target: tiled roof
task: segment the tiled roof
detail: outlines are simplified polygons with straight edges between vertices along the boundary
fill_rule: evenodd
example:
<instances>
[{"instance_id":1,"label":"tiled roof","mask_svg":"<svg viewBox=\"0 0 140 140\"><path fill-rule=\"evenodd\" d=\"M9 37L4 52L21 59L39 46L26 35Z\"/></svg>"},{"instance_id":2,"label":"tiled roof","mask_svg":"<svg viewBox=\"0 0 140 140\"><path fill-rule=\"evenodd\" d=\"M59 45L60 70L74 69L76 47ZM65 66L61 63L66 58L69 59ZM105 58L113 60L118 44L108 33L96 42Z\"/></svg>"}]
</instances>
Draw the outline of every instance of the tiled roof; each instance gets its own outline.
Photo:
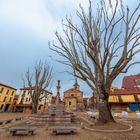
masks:
<instances>
[{"instance_id":1,"label":"tiled roof","mask_svg":"<svg viewBox=\"0 0 140 140\"><path fill-rule=\"evenodd\" d=\"M137 87L137 82L135 81L140 80L140 73L136 75L125 76L123 79L122 86L122 88L129 89L135 91L140 91L140 88Z\"/></svg>"},{"instance_id":2,"label":"tiled roof","mask_svg":"<svg viewBox=\"0 0 140 140\"><path fill-rule=\"evenodd\" d=\"M0 83L1 86L7 87L12 89L17 90L17 89L5 84Z\"/></svg>"},{"instance_id":3,"label":"tiled roof","mask_svg":"<svg viewBox=\"0 0 140 140\"><path fill-rule=\"evenodd\" d=\"M121 95L134 94L140 94L140 91L131 90L127 89L115 89L117 90L113 90L115 91L110 94L111 95Z\"/></svg>"}]
</instances>

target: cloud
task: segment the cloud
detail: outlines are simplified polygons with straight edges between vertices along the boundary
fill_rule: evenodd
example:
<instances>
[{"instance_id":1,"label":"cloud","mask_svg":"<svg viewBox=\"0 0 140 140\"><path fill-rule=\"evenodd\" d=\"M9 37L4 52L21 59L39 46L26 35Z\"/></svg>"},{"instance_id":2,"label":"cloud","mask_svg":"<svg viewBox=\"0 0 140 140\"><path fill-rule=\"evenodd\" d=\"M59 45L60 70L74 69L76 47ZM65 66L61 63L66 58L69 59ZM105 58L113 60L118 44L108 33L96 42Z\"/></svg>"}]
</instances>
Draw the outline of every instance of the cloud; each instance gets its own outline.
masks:
<instances>
[{"instance_id":1,"label":"cloud","mask_svg":"<svg viewBox=\"0 0 140 140\"><path fill-rule=\"evenodd\" d=\"M22 28L26 30L29 30L35 34L36 34L42 38L46 39L50 39L54 37L54 33L56 29L60 31L61 33L61 19L65 18L66 15L72 15L76 20L75 14L77 9L79 9L79 5L81 2L82 7L87 10L89 5L89 4L88 0L56 0L58 1L54 0L1 0L0 3L0 12L1 22L9 22L9 24L12 24L16 26L20 26ZM130 5L129 3L131 3L127 0L123 0L125 1L123 2L128 4L132 7L136 2L136 0L134 0L133 4ZM93 4L94 6L98 3L93 1ZM114 4L114 0L112 3ZM108 2L108 0L105 1Z\"/></svg>"},{"instance_id":2,"label":"cloud","mask_svg":"<svg viewBox=\"0 0 140 140\"><path fill-rule=\"evenodd\" d=\"M0 16L2 21L9 22L10 24L14 24L16 26L20 26L21 28L25 28L25 30L29 30L40 36L44 38L44 37L48 39L52 38L53 34L55 30L60 28L61 26L61 19L64 18L68 13L68 15L73 12L74 15L76 9L77 9L79 3L83 1L81 0L76 0L78 1L72 0L56 0L58 1L52 0L3 0L5 1L0 1ZM88 6L88 0L85 0L83 4L85 8L87 4Z\"/></svg>"},{"instance_id":3,"label":"cloud","mask_svg":"<svg viewBox=\"0 0 140 140\"><path fill-rule=\"evenodd\" d=\"M1 69L0 72L1 82L9 83L18 87L22 87L21 77L22 73L29 67L34 65L35 61L39 59L49 59L47 55L50 55L50 51L47 46L47 42L55 39L54 34L55 30L57 29L61 35L62 32L61 19L65 19L66 15L71 16L77 22L76 11L79 7L80 2L83 8L87 10L89 5L88 0L0 0L0 50L1 48L0 55L0 60L5 60L0 62ZM64 86L61 90L65 90L73 85L73 81L69 83L69 75L61 73L60 72L64 71L66 68L60 64L53 62L50 63L54 66L55 72L56 70L55 81L61 79ZM124 0L124 3L129 5L132 9L138 2L138 0L133 0L133 3L128 0ZM83 91L89 91L82 83ZM94 7L96 4L95 0L93 0ZM52 55L57 58L56 54ZM55 84L54 87L55 89Z\"/></svg>"}]
</instances>

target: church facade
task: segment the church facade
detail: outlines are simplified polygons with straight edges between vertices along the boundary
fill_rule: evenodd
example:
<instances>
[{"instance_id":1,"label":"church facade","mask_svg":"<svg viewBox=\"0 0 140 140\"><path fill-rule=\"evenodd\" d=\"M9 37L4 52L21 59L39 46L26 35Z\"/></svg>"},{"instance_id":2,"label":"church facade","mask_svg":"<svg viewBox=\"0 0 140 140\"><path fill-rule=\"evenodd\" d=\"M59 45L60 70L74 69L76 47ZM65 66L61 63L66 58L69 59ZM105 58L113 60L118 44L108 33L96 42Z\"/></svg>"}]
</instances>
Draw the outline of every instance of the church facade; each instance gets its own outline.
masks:
<instances>
[{"instance_id":1,"label":"church facade","mask_svg":"<svg viewBox=\"0 0 140 140\"><path fill-rule=\"evenodd\" d=\"M83 96L83 92L81 91L80 90L80 86L78 84L76 79L75 83L72 88L71 88L64 92L64 98L63 96L64 101L64 105L66 110L75 110L84 108Z\"/></svg>"}]
</instances>

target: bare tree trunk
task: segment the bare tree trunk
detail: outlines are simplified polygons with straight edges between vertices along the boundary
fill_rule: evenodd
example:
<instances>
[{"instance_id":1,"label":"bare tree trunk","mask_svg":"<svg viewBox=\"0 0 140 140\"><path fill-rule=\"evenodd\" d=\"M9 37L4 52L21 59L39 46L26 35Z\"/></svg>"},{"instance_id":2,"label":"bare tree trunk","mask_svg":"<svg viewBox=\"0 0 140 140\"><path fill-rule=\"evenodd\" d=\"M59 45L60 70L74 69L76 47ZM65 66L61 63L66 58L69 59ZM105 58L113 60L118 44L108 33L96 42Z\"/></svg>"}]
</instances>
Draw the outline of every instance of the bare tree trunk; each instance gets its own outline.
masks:
<instances>
[{"instance_id":1,"label":"bare tree trunk","mask_svg":"<svg viewBox=\"0 0 140 140\"><path fill-rule=\"evenodd\" d=\"M32 113L35 114L37 113L38 107L38 103L33 103L32 106Z\"/></svg>"},{"instance_id":2,"label":"bare tree trunk","mask_svg":"<svg viewBox=\"0 0 140 140\"><path fill-rule=\"evenodd\" d=\"M105 92L104 94L100 94L98 105L99 113L99 122L102 123L115 122L115 121L112 115L110 106L109 105L108 101L108 97L103 96L107 94Z\"/></svg>"},{"instance_id":3,"label":"bare tree trunk","mask_svg":"<svg viewBox=\"0 0 140 140\"><path fill-rule=\"evenodd\" d=\"M109 6L108 5L105 0L101 0L98 8L97 9L97 14L93 13L92 7L91 0L89 0L89 9L87 13L80 5L81 11L80 10L77 15L81 23L79 26L73 22L71 18L66 18L66 24L64 21L63 25L64 37L57 32L56 31L56 36L58 40L59 44L53 44L53 49L51 46L51 50L55 51L58 55L59 54L63 59L57 61L70 67L71 67L71 71L67 72L82 80L86 82L89 87L97 94L97 100L99 112L99 122L107 123L108 122L114 122L113 116L112 116L108 102L108 97L110 92L110 88L113 82L120 73L126 73L131 66L140 63L139 61L132 61L133 59L140 51L139 44L140 46L140 35L139 31L140 31L139 25L140 17L139 11L140 7L140 2L138 5L131 13L128 7L125 9L122 2L117 1L119 0L113 1L116 4L113 7L111 0Z\"/></svg>"},{"instance_id":4,"label":"bare tree trunk","mask_svg":"<svg viewBox=\"0 0 140 140\"><path fill-rule=\"evenodd\" d=\"M23 79L24 85L25 88L26 82L27 80L27 86L28 92L31 98L32 102L31 101L32 105L32 113L37 113L38 109L38 107L39 101L40 101L44 98L46 99L50 93L50 92L45 89L49 86L49 85L52 79L52 68L46 63L43 64L40 60L39 63L36 64L34 69L34 73L30 73L29 68L25 75L26 81ZM23 95L25 96L24 93Z\"/></svg>"},{"instance_id":5,"label":"bare tree trunk","mask_svg":"<svg viewBox=\"0 0 140 140\"><path fill-rule=\"evenodd\" d=\"M108 108L110 108L107 101L103 100L105 101L99 102L99 122L104 123L111 122L115 122L113 117L111 113L111 110Z\"/></svg>"}]
</instances>

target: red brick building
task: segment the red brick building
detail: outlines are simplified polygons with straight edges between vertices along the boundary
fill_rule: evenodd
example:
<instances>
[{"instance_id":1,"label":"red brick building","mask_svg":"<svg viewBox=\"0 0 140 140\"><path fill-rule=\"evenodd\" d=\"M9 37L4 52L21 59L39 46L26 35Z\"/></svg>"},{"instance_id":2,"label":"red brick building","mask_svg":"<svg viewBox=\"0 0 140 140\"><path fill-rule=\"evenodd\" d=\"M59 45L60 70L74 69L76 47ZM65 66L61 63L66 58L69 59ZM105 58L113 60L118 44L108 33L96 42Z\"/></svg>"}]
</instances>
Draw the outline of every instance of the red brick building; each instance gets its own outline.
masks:
<instances>
[{"instance_id":1,"label":"red brick building","mask_svg":"<svg viewBox=\"0 0 140 140\"><path fill-rule=\"evenodd\" d=\"M125 76L123 79L122 86L122 88L127 89L134 91L140 91L140 73L136 75Z\"/></svg>"}]
</instances>

